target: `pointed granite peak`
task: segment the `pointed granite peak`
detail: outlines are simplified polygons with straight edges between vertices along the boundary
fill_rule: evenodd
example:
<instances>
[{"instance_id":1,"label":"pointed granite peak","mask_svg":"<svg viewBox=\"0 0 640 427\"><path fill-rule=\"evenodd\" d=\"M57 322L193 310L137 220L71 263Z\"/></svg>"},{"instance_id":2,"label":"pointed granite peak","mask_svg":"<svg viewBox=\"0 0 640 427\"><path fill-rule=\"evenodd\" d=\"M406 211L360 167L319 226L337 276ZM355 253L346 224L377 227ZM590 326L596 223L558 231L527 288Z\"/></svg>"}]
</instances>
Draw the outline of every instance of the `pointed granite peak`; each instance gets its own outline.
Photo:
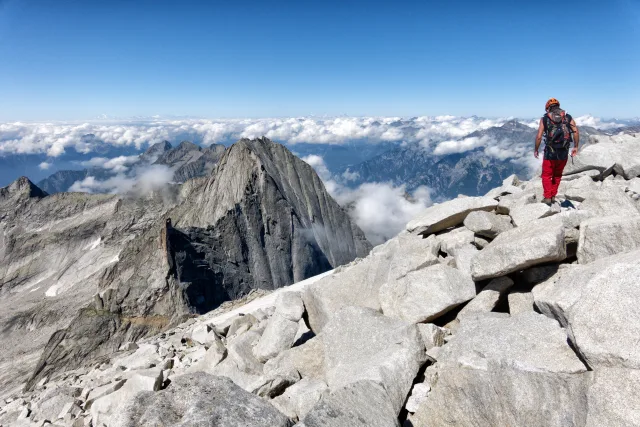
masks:
<instances>
[{"instance_id":1,"label":"pointed granite peak","mask_svg":"<svg viewBox=\"0 0 640 427\"><path fill-rule=\"evenodd\" d=\"M164 141L156 143L152 145L146 150L144 154L146 155L150 155L161 154L168 151L173 148L172 144L169 141L165 140Z\"/></svg>"},{"instance_id":2,"label":"pointed granite peak","mask_svg":"<svg viewBox=\"0 0 640 427\"><path fill-rule=\"evenodd\" d=\"M180 143L176 149L176 150L185 151L200 151L201 147L198 145L190 141L185 140Z\"/></svg>"},{"instance_id":3,"label":"pointed granite peak","mask_svg":"<svg viewBox=\"0 0 640 427\"><path fill-rule=\"evenodd\" d=\"M0 199L5 199L11 197L16 197L21 196L42 198L48 195L47 193L42 190L34 184L26 177L22 176L6 187L0 188Z\"/></svg>"},{"instance_id":4,"label":"pointed granite peak","mask_svg":"<svg viewBox=\"0 0 640 427\"><path fill-rule=\"evenodd\" d=\"M516 119L512 119L504 123L502 126L503 129L508 130L514 131L517 130L521 131L524 130L530 130L532 129L528 126L520 122Z\"/></svg>"}]
</instances>

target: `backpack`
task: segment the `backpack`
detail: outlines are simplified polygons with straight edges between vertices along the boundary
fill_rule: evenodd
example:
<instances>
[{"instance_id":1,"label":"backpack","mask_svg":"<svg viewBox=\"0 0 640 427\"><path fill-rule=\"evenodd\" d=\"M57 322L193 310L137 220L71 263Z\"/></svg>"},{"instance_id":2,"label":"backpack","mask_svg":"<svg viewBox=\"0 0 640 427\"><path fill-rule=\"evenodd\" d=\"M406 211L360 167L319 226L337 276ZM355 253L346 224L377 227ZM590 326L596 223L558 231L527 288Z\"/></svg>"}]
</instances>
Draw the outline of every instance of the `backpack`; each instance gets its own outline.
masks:
<instances>
[{"instance_id":1,"label":"backpack","mask_svg":"<svg viewBox=\"0 0 640 427\"><path fill-rule=\"evenodd\" d=\"M546 139L546 146L551 148L552 150L559 149L569 149L572 142L572 132L570 126L572 118L564 110L558 109L554 109L543 116L543 122Z\"/></svg>"}]
</instances>

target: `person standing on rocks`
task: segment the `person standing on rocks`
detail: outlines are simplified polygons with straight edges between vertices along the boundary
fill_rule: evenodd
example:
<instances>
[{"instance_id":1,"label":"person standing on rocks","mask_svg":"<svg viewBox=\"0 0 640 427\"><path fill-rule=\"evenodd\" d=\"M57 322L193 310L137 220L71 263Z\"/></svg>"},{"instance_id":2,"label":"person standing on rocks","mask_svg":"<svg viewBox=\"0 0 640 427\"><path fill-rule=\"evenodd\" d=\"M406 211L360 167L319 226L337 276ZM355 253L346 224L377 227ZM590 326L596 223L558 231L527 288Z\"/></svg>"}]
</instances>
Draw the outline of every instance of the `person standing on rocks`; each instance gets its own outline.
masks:
<instances>
[{"instance_id":1,"label":"person standing on rocks","mask_svg":"<svg viewBox=\"0 0 640 427\"><path fill-rule=\"evenodd\" d=\"M571 152L572 157L577 156L579 144L579 131L574 120L570 115L560 108L560 103L556 98L550 98L545 105L546 114L540 119L538 132L536 137L534 154L535 158L539 158L539 149L544 135L545 139L544 155L541 178L543 186L543 203L551 205L555 200L561 180L564 168L568 160L571 143L575 143Z\"/></svg>"}]
</instances>

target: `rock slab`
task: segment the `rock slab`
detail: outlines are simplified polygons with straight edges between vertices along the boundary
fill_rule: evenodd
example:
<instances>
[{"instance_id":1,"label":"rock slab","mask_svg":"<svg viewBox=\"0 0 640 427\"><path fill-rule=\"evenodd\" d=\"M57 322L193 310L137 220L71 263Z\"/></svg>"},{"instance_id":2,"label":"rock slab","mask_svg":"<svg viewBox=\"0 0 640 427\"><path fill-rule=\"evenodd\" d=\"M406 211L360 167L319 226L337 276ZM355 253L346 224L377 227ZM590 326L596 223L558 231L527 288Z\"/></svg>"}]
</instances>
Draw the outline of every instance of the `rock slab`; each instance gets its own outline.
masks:
<instances>
[{"instance_id":1,"label":"rock slab","mask_svg":"<svg viewBox=\"0 0 640 427\"><path fill-rule=\"evenodd\" d=\"M243 390L227 378L214 376L204 373L194 373L175 378L167 389L157 392L144 392L135 396L123 410L121 416L109 427L148 427L161 425L169 427L188 426L239 427L289 427L293 424L290 419L281 413L273 406L261 398Z\"/></svg>"},{"instance_id":2,"label":"rock slab","mask_svg":"<svg viewBox=\"0 0 640 427\"><path fill-rule=\"evenodd\" d=\"M569 268L559 270L559 273L534 288L533 293L536 305L542 313L557 320L567 330L570 340L586 362L594 369L602 366L635 369L640 369L640 346L636 345L640 332L640 287L637 282L640 275L640 249L630 253L611 256L585 265L573 265Z\"/></svg>"},{"instance_id":3,"label":"rock slab","mask_svg":"<svg viewBox=\"0 0 640 427\"><path fill-rule=\"evenodd\" d=\"M566 258L565 231L561 220L554 216L534 221L524 226L515 228L501 234L472 259L471 269L473 279L477 281L501 276L539 264L554 261L560 261Z\"/></svg>"},{"instance_id":4,"label":"rock slab","mask_svg":"<svg viewBox=\"0 0 640 427\"><path fill-rule=\"evenodd\" d=\"M412 323L430 322L459 305L475 297L476 293L475 285L469 276L458 270L441 264L413 272L398 280L389 282L380 288L380 301L384 315L400 318Z\"/></svg>"},{"instance_id":5,"label":"rock slab","mask_svg":"<svg viewBox=\"0 0 640 427\"><path fill-rule=\"evenodd\" d=\"M403 406L418 371L426 359L425 346L416 326L397 319L390 318L368 308L346 307L336 314L323 332L323 337L327 383L332 391L361 380L370 380L381 384L388 395L387 399L397 415Z\"/></svg>"},{"instance_id":6,"label":"rock slab","mask_svg":"<svg viewBox=\"0 0 640 427\"><path fill-rule=\"evenodd\" d=\"M578 242L577 258L580 264L585 264L615 254L629 252L640 248L640 216L612 216L601 218L593 218L583 221L580 226L580 234Z\"/></svg>"},{"instance_id":7,"label":"rock slab","mask_svg":"<svg viewBox=\"0 0 640 427\"><path fill-rule=\"evenodd\" d=\"M409 232L417 234L431 234L462 224L469 213L480 210L487 211L494 211L499 202L489 197L467 197L456 199L429 207L421 214L408 223L406 228Z\"/></svg>"}]
</instances>

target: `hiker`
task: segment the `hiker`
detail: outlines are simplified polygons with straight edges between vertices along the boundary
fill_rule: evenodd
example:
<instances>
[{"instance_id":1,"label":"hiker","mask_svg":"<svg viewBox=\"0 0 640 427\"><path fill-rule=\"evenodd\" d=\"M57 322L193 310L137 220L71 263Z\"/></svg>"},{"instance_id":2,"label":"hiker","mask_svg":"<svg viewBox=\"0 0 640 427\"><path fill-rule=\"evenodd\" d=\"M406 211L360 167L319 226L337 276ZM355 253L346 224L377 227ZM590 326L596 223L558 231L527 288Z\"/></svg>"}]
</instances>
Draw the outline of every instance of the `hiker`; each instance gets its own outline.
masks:
<instances>
[{"instance_id":1,"label":"hiker","mask_svg":"<svg viewBox=\"0 0 640 427\"><path fill-rule=\"evenodd\" d=\"M579 131L573 118L560 108L560 103L556 98L550 98L545 105L546 114L540 120L538 132L536 137L534 154L535 158L539 158L539 149L544 134L545 142L542 170L543 198L542 202L548 205L556 202L555 196L557 194L564 168L568 160L571 143L575 143L571 152L571 157L577 156L579 144Z\"/></svg>"}]
</instances>

